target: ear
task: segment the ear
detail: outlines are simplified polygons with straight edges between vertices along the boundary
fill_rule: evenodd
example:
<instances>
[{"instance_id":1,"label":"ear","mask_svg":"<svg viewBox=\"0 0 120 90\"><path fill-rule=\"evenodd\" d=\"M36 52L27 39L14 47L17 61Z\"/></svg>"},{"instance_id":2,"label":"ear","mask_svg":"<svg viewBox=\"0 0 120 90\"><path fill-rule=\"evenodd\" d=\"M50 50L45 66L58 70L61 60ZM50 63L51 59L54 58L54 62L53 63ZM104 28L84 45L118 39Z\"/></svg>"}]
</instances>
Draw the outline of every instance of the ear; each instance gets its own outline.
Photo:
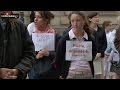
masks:
<instances>
[{"instance_id":1,"label":"ear","mask_svg":"<svg viewBox=\"0 0 120 90\"><path fill-rule=\"evenodd\" d=\"M87 19L91 22L91 18Z\"/></svg>"},{"instance_id":2,"label":"ear","mask_svg":"<svg viewBox=\"0 0 120 90\"><path fill-rule=\"evenodd\" d=\"M45 20L46 24L49 24L49 20L47 19Z\"/></svg>"}]
</instances>

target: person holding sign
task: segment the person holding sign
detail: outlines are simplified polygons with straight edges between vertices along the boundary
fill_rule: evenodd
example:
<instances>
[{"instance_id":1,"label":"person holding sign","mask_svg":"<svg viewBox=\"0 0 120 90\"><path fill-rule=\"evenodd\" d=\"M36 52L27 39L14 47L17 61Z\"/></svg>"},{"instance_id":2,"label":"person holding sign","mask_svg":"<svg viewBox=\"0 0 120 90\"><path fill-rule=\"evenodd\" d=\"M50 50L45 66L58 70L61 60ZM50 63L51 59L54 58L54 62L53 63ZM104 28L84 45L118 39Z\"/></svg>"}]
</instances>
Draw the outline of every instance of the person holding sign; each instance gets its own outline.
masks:
<instances>
[{"instance_id":1,"label":"person holding sign","mask_svg":"<svg viewBox=\"0 0 120 90\"><path fill-rule=\"evenodd\" d=\"M32 33L32 39L34 43L35 47L36 55L36 62L34 66L30 72L29 75L28 73L30 79L53 79L57 78L57 77L54 65L53 62L54 64L55 51L55 47L57 43L59 37L57 36L56 38L56 33L52 26L51 27L50 22L54 17L54 15L49 11L36 11L35 14L35 20L34 18L35 27Z\"/></svg>"},{"instance_id":2,"label":"person holding sign","mask_svg":"<svg viewBox=\"0 0 120 90\"><path fill-rule=\"evenodd\" d=\"M59 42L57 48L55 61L56 65L56 68L58 72L60 80L61 79L92 79L94 77L94 73L93 60L96 54L96 48L94 43L94 39L89 31L90 30L86 27L88 26L87 23L86 17L83 12L77 11L72 11L68 17L71 23L71 30L62 37Z\"/></svg>"}]
</instances>

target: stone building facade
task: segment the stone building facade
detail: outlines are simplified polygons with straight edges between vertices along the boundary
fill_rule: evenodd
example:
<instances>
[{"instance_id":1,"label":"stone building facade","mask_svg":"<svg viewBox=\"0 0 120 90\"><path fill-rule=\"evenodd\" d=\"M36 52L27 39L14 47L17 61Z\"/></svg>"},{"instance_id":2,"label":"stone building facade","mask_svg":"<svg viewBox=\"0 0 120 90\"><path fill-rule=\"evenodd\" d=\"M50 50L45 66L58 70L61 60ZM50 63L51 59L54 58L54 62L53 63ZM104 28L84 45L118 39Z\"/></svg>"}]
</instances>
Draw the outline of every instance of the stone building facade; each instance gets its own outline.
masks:
<instances>
[{"instance_id":1,"label":"stone building facade","mask_svg":"<svg viewBox=\"0 0 120 90\"><path fill-rule=\"evenodd\" d=\"M55 16L55 18L51 21L53 22L51 22L54 27L56 30L56 31L60 33L66 29L64 28L67 28L69 24L68 16L71 11L51 11ZM115 26L116 22L117 24L116 18L120 15L120 11L96 11L99 12L100 16L100 24L104 23L102 22L106 20L111 20ZM12 11L15 13L19 13L23 12L24 14L24 22L26 26L30 23L29 14L30 16L30 11ZM90 11L85 11L85 13L88 13L92 11Z\"/></svg>"}]
</instances>

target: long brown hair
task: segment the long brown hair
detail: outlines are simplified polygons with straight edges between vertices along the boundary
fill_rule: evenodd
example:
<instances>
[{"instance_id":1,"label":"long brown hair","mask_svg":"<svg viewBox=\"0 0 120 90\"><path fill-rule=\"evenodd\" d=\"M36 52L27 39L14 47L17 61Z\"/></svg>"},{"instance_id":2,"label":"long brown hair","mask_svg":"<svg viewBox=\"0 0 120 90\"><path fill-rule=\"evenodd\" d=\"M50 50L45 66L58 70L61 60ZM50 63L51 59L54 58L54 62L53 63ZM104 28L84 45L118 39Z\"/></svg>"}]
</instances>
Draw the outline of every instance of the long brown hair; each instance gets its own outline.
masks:
<instances>
[{"instance_id":1,"label":"long brown hair","mask_svg":"<svg viewBox=\"0 0 120 90\"><path fill-rule=\"evenodd\" d=\"M84 27L83 25L83 30L84 28L85 32L89 33L89 25L87 17L85 13L86 12L80 11L74 11L70 13L68 17L69 21L70 19L72 14L77 14L81 16L82 16L82 17L85 22Z\"/></svg>"},{"instance_id":2,"label":"long brown hair","mask_svg":"<svg viewBox=\"0 0 120 90\"><path fill-rule=\"evenodd\" d=\"M42 18L46 20L47 18L48 21L48 25L53 18L54 20L54 16L53 13L52 13L49 11L36 11L39 12L42 17Z\"/></svg>"}]
</instances>

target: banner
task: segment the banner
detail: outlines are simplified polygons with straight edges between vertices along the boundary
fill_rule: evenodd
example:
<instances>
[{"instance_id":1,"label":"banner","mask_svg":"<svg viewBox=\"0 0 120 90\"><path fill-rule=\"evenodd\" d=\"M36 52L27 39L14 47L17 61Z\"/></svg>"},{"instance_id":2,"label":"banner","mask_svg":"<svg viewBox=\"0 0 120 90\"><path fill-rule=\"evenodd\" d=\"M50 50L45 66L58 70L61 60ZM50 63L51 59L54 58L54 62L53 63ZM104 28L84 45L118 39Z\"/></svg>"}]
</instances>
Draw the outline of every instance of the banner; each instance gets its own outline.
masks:
<instances>
[{"instance_id":1,"label":"banner","mask_svg":"<svg viewBox=\"0 0 120 90\"><path fill-rule=\"evenodd\" d=\"M66 41L66 60L69 61L77 60L81 60L84 61L82 60L87 61L92 61L92 42L90 41Z\"/></svg>"},{"instance_id":2,"label":"banner","mask_svg":"<svg viewBox=\"0 0 120 90\"><path fill-rule=\"evenodd\" d=\"M44 49L44 48L48 50L49 51L54 51L55 49L55 34L53 33L32 33L32 39L35 46L35 51L39 51L40 49Z\"/></svg>"}]
</instances>

